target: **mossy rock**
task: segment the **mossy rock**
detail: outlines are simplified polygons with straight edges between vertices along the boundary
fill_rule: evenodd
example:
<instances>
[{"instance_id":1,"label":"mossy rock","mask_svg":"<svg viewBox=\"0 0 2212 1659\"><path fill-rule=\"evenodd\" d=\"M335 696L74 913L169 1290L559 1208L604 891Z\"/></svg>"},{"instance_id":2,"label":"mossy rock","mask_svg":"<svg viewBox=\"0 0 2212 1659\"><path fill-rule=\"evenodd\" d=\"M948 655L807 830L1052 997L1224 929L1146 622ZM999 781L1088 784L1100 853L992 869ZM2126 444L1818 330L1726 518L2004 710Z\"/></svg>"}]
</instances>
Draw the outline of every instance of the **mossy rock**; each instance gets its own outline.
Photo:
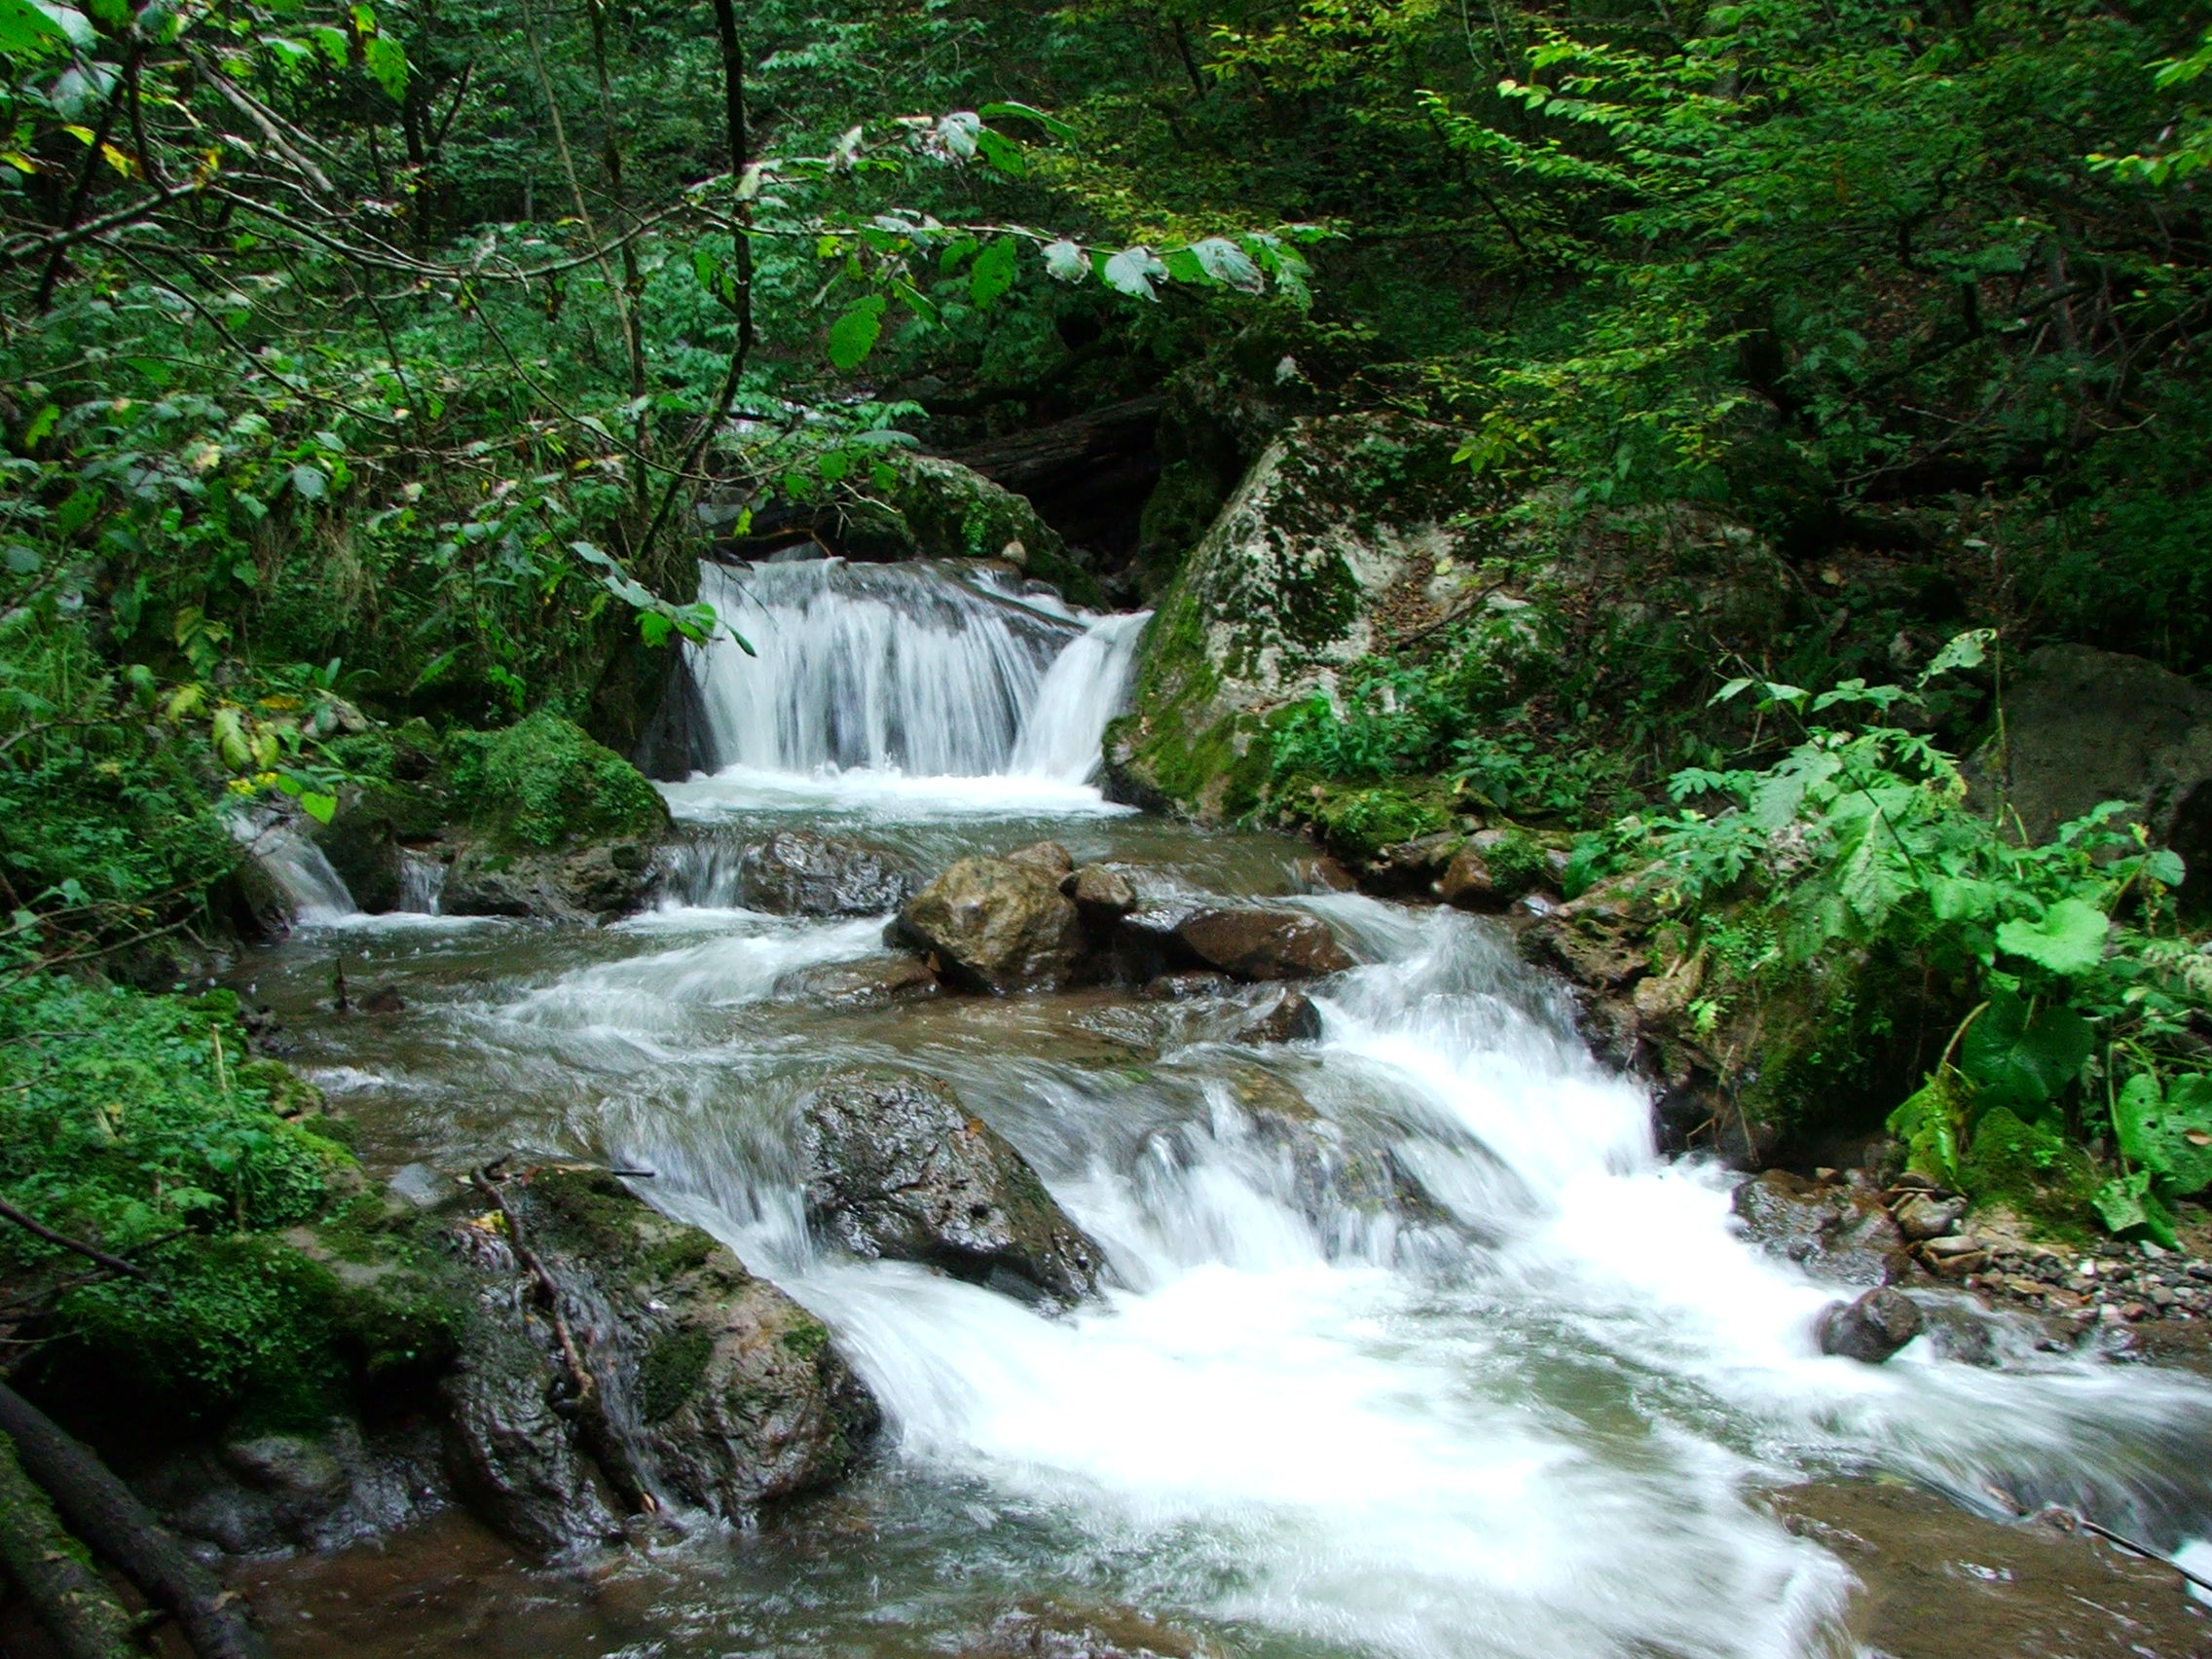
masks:
<instances>
[{"instance_id":1,"label":"mossy rock","mask_svg":"<svg viewBox=\"0 0 2212 1659\"><path fill-rule=\"evenodd\" d=\"M2092 1200L2099 1179L2085 1152L2055 1129L2023 1120L2003 1106L1987 1113L1975 1126L1969 1152L1960 1168L1960 1180L1978 1209L1999 1206L2057 1236L2085 1239L2091 1235Z\"/></svg>"},{"instance_id":2,"label":"mossy rock","mask_svg":"<svg viewBox=\"0 0 2212 1659\"><path fill-rule=\"evenodd\" d=\"M549 849L588 839L660 836L670 824L662 796L636 767L590 737L571 720L542 711L498 733L461 733L451 740L455 793L471 804L472 819L499 844L522 849Z\"/></svg>"},{"instance_id":3,"label":"mossy rock","mask_svg":"<svg viewBox=\"0 0 2212 1659\"><path fill-rule=\"evenodd\" d=\"M1309 807L1300 802L1303 814L1321 830L1331 850L1341 857L1363 861L1379 858L1386 849L1451 829L1453 821L1448 805L1434 790L1418 793L1391 785L1366 789L1318 790ZM1534 852L1540 875L1542 856L1540 847Z\"/></svg>"}]
</instances>

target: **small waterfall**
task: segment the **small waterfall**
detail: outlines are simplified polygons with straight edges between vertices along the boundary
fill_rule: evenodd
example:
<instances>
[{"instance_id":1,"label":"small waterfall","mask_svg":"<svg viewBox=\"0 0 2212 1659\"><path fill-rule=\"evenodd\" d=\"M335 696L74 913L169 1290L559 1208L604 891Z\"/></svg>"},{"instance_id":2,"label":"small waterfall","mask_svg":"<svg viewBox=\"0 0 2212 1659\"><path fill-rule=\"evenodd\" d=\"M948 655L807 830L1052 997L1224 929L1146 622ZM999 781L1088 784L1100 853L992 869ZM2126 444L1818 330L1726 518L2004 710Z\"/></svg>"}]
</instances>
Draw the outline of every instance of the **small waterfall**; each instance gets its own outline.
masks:
<instances>
[{"instance_id":1,"label":"small waterfall","mask_svg":"<svg viewBox=\"0 0 2212 1659\"><path fill-rule=\"evenodd\" d=\"M448 872L448 865L433 855L403 847L398 850L400 883L400 896L397 909L404 912L435 916L441 914L442 892Z\"/></svg>"},{"instance_id":2,"label":"small waterfall","mask_svg":"<svg viewBox=\"0 0 2212 1659\"><path fill-rule=\"evenodd\" d=\"M1075 625L920 566L855 566L838 559L760 564L742 571L703 566L700 596L759 652L754 659L726 641L693 652L716 764L785 774L864 768L940 776L979 776L1005 771L1026 708Z\"/></svg>"},{"instance_id":3,"label":"small waterfall","mask_svg":"<svg viewBox=\"0 0 2212 1659\"><path fill-rule=\"evenodd\" d=\"M360 913L350 890L318 847L281 814L265 807L232 816L231 830L252 861L282 896L289 920L296 927L321 926Z\"/></svg>"},{"instance_id":4,"label":"small waterfall","mask_svg":"<svg viewBox=\"0 0 2212 1659\"><path fill-rule=\"evenodd\" d=\"M979 579L931 564L855 565L837 559L779 560L742 568L702 565L701 597L758 652L751 657L727 639L691 650L714 769L787 775L862 772L942 778L1020 777L1081 786L1096 771L1102 729L1120 706L1147 613L1082 619L1051 600L994 590Z\"/></svg>"},{"instance_id":5,"label":"small waterfall","mask_svg":"<svg viewBox=\"0 0 2212 1659\"><path fill-rule=\"evenodd\" d=\"M1039 687L1025 718L1009 771L1079 784L1089 782L1099 768L1104 728L1120 709L1133 670L1137 645L1151 611L1100 616L1055 659Z\"/></svg>"}]
</instances>

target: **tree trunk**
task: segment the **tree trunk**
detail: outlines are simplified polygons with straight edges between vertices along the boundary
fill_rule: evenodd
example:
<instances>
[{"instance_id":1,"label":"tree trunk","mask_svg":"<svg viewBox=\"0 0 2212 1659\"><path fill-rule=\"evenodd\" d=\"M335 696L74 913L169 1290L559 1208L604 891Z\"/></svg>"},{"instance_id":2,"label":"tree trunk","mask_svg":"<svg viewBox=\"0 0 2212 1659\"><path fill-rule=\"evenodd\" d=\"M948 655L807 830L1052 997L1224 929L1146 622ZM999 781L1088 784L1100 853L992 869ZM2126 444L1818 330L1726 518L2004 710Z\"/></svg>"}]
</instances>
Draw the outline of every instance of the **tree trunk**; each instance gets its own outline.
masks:
<instances>
[{"instance_id":1,"label":"tree trunk","mask_svg":"<svg viewBox=\"0 0 2212 1659\"><path fill-rule=\"evenodd\" d=\"M152 1603L170 1611L200 1659L268 1659L268 1649L246 1607L161 1524L98 1457L9 1386L0 1382L0 1432L12 1437L22 1468L53 1499L66 1525L127 1576Z\"/></svg>"},{"instance_id":2,"label":"tree trunk","mask_svg":"<svg viewBox=\"0 0 2212 1659\"><path fill-rule=\"evenodd\" d=\"M81 1561L77 1544L64 1530L45 1493L24 1474L11 1441L0 1435L0 1562L26 1598L39 1620L66 1659L143 1659L130 1641L132 1620L105 1583Z\"/></svg>"}]
</instances>

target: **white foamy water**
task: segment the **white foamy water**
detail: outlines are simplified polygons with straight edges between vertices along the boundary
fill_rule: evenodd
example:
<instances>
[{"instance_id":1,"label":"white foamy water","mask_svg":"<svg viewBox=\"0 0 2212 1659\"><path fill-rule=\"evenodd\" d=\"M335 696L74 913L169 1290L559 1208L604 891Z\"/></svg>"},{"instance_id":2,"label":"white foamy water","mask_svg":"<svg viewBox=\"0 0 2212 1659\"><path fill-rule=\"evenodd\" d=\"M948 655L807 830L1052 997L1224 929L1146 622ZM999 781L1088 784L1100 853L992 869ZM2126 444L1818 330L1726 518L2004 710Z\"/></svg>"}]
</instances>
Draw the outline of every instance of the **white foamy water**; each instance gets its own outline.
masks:
<instances>
[{"instance_id":1,"label":"white foamy water","mask_svg":"<svg viewBox=\"0 0 2212 1659\"><path fill-rule=\"evenodd\" d=\"M1047 594L1017 595L930 564L854 565L839 559L798 559L736 567L702 565L701 595L756 654L722 637L689 655L714 761L710 772L664 788L674 812L697 820L739 808L815 805L900 820L963 814L998 816L1079 813L1106 808L1094 787L1103 731L1124 697L1147 612L1085 619Z\"/></svg>"},{"instance_id":2,"label":"white foamy water","mask_svg":"<svg viewBox=\"0 0 2212 1659\"><path fill-rule=\"evenodd\" d=\"M916 1268L826 1257L807 1241L775 1098L687 1115L633 1110L608 1122L618 1156L658 1169L654 1199L715 1229L826 1317L887 1409L899 1454L918 1468L985 1486L1087 1540L1067 1569L1078 1582L1110 1560L1117 1596L1376 1653L1465 1659L1831 1653L1850 1575L1746 1501L1746 1487L1819 1471L1887 1468L1994 1509L2060 1501L2178 1545L2186 1518L2212 1513L2212 1389L2180 1375L2039 1352L1999 1333L1996 1367L1945 1361L1924 1341L1882 1369L1819 1354L1812 1321L1838 1295L1737 1237L1721 1173L1657 1158L1643 1091L1596 1063L1495 932L1452 911L1417 916L1357 898L1309 902L1380 961L1321 987L1325 1033L1316 1052L1264 1057L1348 1144L1381 1145L1441 1213L1424 1228L1379 1218L1355 1191L1316 1195L1242 1106L1233 1081L1263 1056L1217 1048L1167 1057L1154 1073L995 1071L988 1057L963 1061L963 1097L1025 1148L1064 1205L1106 1248L1120 1285L1098 1305L1057 1319ZM682 979L702 962L657 958L644 972Z\"/></svg>"},{"instance_id":3,"label":"white foamy water","mask_svg":"<svg viewBox=\"0 0 2212 1659\"><path fill-rule=\"evenodd\" d=\"M282 897L290 923L296 928L327 927L344 923L360 915L350 890L318 847L288 819L266 808L235 813L229 821L232 833Z\"/></svg>"}]
</instances>

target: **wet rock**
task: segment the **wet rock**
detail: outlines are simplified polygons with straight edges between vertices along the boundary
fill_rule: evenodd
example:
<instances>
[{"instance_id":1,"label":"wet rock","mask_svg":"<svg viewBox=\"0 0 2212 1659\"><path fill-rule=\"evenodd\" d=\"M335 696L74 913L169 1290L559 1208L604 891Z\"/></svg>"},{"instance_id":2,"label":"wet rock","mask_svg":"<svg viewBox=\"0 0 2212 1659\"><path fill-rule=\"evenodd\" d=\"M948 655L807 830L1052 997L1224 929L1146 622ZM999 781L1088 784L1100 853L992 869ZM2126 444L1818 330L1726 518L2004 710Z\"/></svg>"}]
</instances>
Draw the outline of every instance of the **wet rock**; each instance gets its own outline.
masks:
<instances>
[{"instance_id":1,"label":"wet rock","mask_svg":"<svg viewBox=\"0 0 2212 1659\"><path fill-rule=\"evenodd\" d=\"M1158 1002L1185 1002L1226 994L1233 983L1226 976L1210 971L1159 975L1144 983L1138 993L1141 999Z\"/></svg>"},{"instance_id":2,"label":"wet rock","mask_svg":"<svg viewBox=\"0 0 2212 1659\"><path fill-rule=\"evenodd\" d=\"M1072 856L1058 843L1047 840L1032 844L1005 855L1005 862L1024 867L1036 869L1053 878L1056 882L1073 872L1074 866Z\"/></svg>"},{"instance_id":3,"label":"wet rock","mask_svg":"<svg viewBox=\"0 0 2212 1659\"><path fill-rule=\"evenodd\" d=\"M1436 894L1446 903L1459 908L1484 912L1501 911L1516 895L1500 883L1490 867L1478 835L1459 848L1437 881Z\"/></svg>"},{"instance_id":4,"label":"wet rock","mask_svg":"<svg viewBox=\"0 0 2212 1659\"><path fill-rule=\"evenodd\" d=\"M743 853L738 866L738 896L745 907L781 915L864 916L895 911L918 887L917 874L905 861L876 848L802 830L780 831Z\"/></svg>"},{"instance_id":5,"label":"wet rock","mask_svg":"<svg viewBox=\"0 0 2212 1659\"><path fill-rule=\"evenodd\" d=\"M923 952L940 977L961 990L1006 994L1065 986L1074 977L1084 942L1077 904L1058 891L1058 875L1032 863L971 857L958 862L903 906L888 935L892 941Z\"/></svg>"},{"instance_id":6,"label":"wet rock","mask_svg":"<svg viewBox=\"0 0 2212 1659\"><path fill-rule=\"evenodd\" d=\"M1982 1268L1990 1260L1983 1242L1970 1235L1950 1235L1928 1239L1921 1244L1921 1256L1930 1269L1941 1277L1962 1277Z\"/></svg>"},{"instance_id":7,"label":"wet rock","mask_svg":"<svg viewBox=\"0 0 2212 1659\"><path fill-rule=\"evenodd\" d=\"M1369 892L1390 896L1426 895L1452 865L1461 838L1456 832L1447 830L1386 847L1374 857L1360 862L1358 885Z\"/></svg>"},{"instance_id":8,"label":"wet rock","mask_svg":"<svg viewBox=\"0 0 2212 1659\"><path fill-rule=\"evenodd\" d=\"M1922 1330L1922 1315L1916 1303L1902 1292L1886 1287L1871 1289L1850 1303L1831 1303L1818 1320L1817 1335L1822 1353L1880 1365L1916 1337Z\"/></svg>"},{"instance_id":9,"label":"wet rock","mask_svg":"<svg viewBox=\"0 0 2212 1659\"><path fill-rule=\"evenodd\" d=\"M1357 964L1323 923L1311 916L1293 912L1253 909L1212 909L1193 915L1176 927L1176 939L1200 960L1238 980L1259 981L1301 978L1344 971Z\"/></svg>"},{"instance_id":10,"label":"wet rock","mask_svg":"<svg viewBox=\"0 0 2212 1659\"><path fill-rule=\"evenodd\" d=\"M135 1482L142 1495L181 1532L234 1555L264 1554L296 1549L335 1550L377 1537L451 1502L439 1467L436 1428L424 1421L368 1434L351 1417L338 1417L318 1430L248 1433L173 1452Z\"/></svg>"},{"instance_id":11,"label":"wet rock","mask_svg":"<svg viewBox=\"0 0 2212 1659\"><path fill-rule=\"evenodd\" d=\"M589 1383L571 1366L548 1304L504 1228L482 1218L453 1231L479 1286L479 1319L446 1386L449 1469L474 1508L507 1537L543 1554L604 1540L621 1531L621 1512L692 1508L743 1520L764 1503L827 1484L844 1473L879 1424L879 1409L832 1346L827 1328L702 1231L660 1217L604 1170L549 1168L504 1184L503 1192L524 1242L552 1274L560 1312Z\"/></svg>"},{"instance_id":12,"label":"wet rock","mask_svg":"<svg viewBox=\"0 0 2212 1659\"><path fill-rule=\"evenodd\" d=\"M649 900L657 879L650 844L640 841L619 841L568 852L509 853L482 843L464 847L452 864L441 894L441 909L449 915L524 917L570 922L607 921L635 912Z\"/></svg>"},{"instance_id":13,"label":"wet rock","mask_svg":"<svg viewBox=\"0 0 2212 1659\"><path fill-rule=\"evenodd\" d=\"M1820 1185L1786 1171L1770 1170L1737 1186L1731 1202L1735 1213L1744 1223L1747 1235L1777 1256L1795 1263L1815 1277L1871 1286L1892 1283L1909 1270L1904 1241L1894 1220L1876 1198L1858 1188Z\"/></svg>"},{"instance_id":14,"label":"wet rock","mask_svg":"<svg viewBox=\"0 0 2212 1659\"><path fill-rule=\"evenodd\" d=\"M372 988L354 1000L353 1007L359 1013L377 1015L390 1015L404 1012L407 1005L401 993L393 987L387 985Z\"/></svg>"},{"instance_id":15,"label":"wet rock","mask_svg":"<svg viewBox=\"0 0 2212 1659\"><path fill-rule=\"evenodd\" d=\"M1139 900L1134 887L1126 875L1109 866L1088 865L1073 870L1059 882L1059 891L1074 902L1084 920L1095 927L1110 925L1136 908Z\"/></svg>"},{"instance_id":16,"label":"wet rock","mask_svg":"<svg viewBox=\"0 0 2212 1659\"><path fill-rule=\"evenodd\" d=\"M920 1262L1028 1301L1069 1305L1096 1291L1103 1265L1103 1254L1060 1210L1031 1167L1004 1138L966 1111L948 1085L925 1074L861 1069L832 1076L804 1104L799 1145L805 1168L805 1206L810 1228L855 1255Z\"/></svg>"},{"instance_id":17,"label":"wet rock","mask_svg":"<svg viewBox=\"0 0 2212 1659\"><path fill-rule=\"evenodd\" d=\"M1116 1609L1078 1614L1057 1608L1042 1613L1015 1610L1001 1617L986 1632L962 1648L962 1659L1197 1659L1203 1650L1198 1645L1133 1613Z\"/></svg>"},{"instance_id":18,"label":"wet rock","mask_svg":"<svg viewBox=\"0 0 2212 1659\"><path fill-rule=\"evenodd\" d=\"M1319 1011L1309 998L1299 992L1289 991L1280 996L1267 1011L1241 1027L1235 1035L1235 1041L1247 1044L1268 1044L1318 1040L1323 1029Z\"/></svg>"},{"instance_id":19,"label":"wet rock","mask_svg":"<svg viewBox=\"0 0 2212 1659\"><path fill-rule=\"evenodd\" d=\"M796 994L848 1006L872 1007L932 996L941 990L936 975L923 963L908 955L873 957L857 962L826 965L803 973L795 983Z\"/></svg>"},{"instance_id":20,"label":"wet rock","mask_svg":"<svg viewBox=\"0 0 2212 1659\"><path fill-rule=\"evenodd\" d=\"M1905 1239L1916 1241L1936 1239L1955 1233L1967 1207L1967 1199L1957 1196L1940 1197L1931 1193L1915 1193L1907 1196L1897 1204L1893 1213Z\"/></svg>"}]
</instances>

